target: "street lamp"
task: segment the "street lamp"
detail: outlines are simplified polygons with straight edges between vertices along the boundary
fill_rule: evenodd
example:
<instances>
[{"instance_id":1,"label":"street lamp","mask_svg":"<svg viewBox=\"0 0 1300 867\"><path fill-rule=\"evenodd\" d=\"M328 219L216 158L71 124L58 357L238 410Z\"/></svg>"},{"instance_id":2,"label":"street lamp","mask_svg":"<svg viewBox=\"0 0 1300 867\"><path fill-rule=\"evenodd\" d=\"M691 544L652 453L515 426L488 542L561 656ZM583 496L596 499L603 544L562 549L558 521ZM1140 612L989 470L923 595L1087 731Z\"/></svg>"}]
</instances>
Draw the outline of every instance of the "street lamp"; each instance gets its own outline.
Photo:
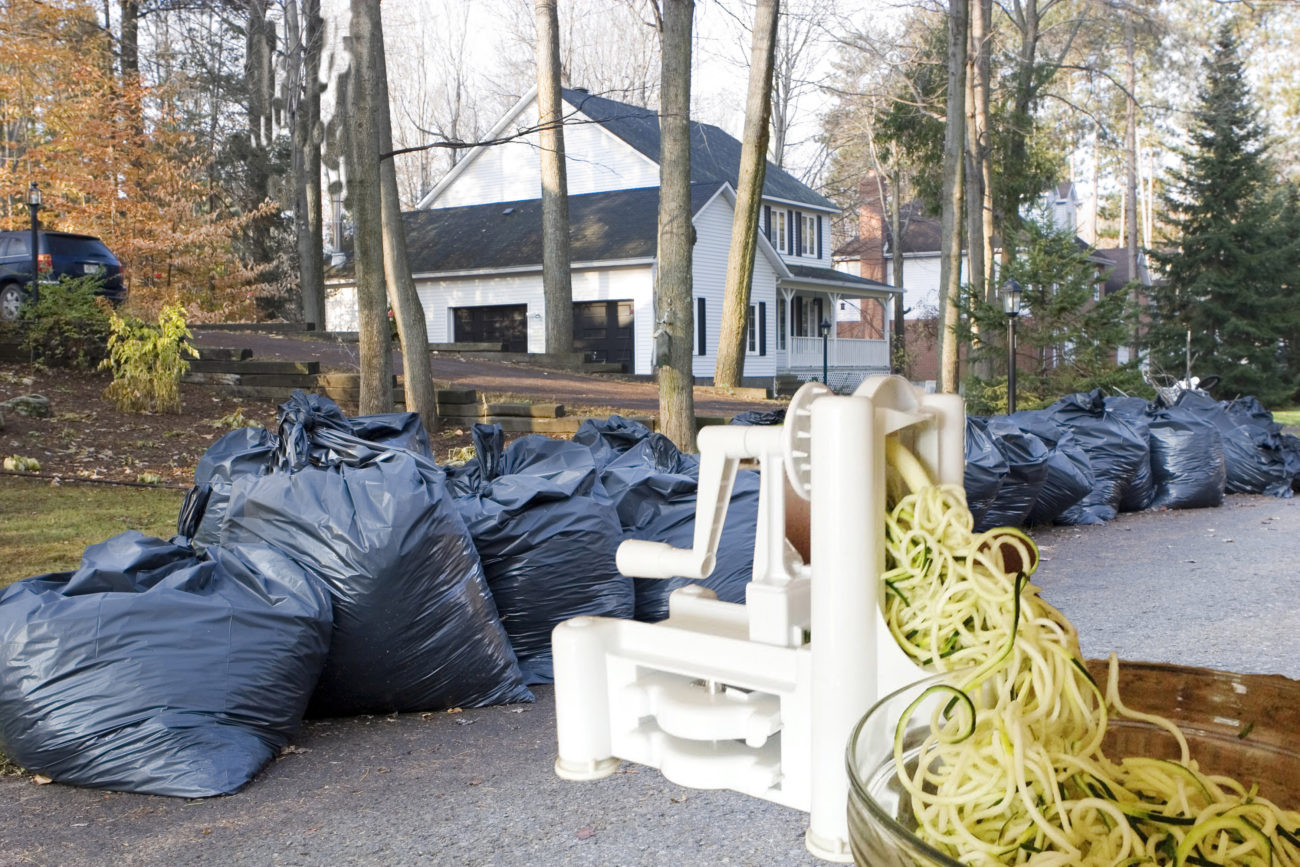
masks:
<instances>
[{"instance_id":1,"label":"street lamp","mask_svg":"<svg viewBox=\"0 0 1300 867\"><path fill-rule=\"evenodd\" d=\"M1016 412L1016 323L1021 311L1023 287L1013 278L1009 278L1002 286L1002 295L1003 309L1008 319L1008 414Z\"/></svg>"},{"instance_id":2,"label":"street lamp","mask_svg":"<svg viewBox=\"0 0 1300 867\"><path fill-rule=\"evenodd\" d=\"M38 230L38 213L42 205L42 194L37 182L31 181L27 193L26 202L29 210L31 225L31 254L32 276L31 296L33 308L40 298L38 285L39 273Z\"/></svg>"},{"instance_id":3,"label":"street lamp","mask_svg":"<svg viewBox=\"0 0 1300 867\"><path fill-rule=\"evenodd\" d=\"M832 325L824 318L819 324L818 328L819 334L823 342L823 384L829 386L828 377L828 339Z\"/></svg>"}]
</instances>

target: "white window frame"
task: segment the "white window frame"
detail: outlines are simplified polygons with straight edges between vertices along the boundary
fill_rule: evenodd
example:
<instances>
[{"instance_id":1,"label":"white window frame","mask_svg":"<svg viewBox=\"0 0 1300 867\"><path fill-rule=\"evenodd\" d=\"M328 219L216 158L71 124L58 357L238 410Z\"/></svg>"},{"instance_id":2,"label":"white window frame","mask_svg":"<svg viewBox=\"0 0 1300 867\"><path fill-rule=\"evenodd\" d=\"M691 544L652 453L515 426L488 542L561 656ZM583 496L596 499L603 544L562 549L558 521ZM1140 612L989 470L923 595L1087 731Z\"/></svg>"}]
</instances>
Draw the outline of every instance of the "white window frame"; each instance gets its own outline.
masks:
<instances>
[{"instance_id":1,"label":"white window frame","mask_svg":"<svg viewBox=\"0 0 1300 867\"><path fill-rule=\"evenodd\" d=\"M800 218L802 222L801 233L802 249L799 254L806 257L816 257L817 253L816 246L816 239L818 215L813 214L801 214Z\"/></svg>"},{"instance_id":2,"label":"white window frame","mask_svg":"<svg viewBox=\"0 0 1300 867\"><path fill-rule=\"evenodd\" d=\"M782 209L773 212L774 222L774 239L778 252L785 254L789 252L788 247L787 214L786 210Z\"/></svg>"}]
</instances>

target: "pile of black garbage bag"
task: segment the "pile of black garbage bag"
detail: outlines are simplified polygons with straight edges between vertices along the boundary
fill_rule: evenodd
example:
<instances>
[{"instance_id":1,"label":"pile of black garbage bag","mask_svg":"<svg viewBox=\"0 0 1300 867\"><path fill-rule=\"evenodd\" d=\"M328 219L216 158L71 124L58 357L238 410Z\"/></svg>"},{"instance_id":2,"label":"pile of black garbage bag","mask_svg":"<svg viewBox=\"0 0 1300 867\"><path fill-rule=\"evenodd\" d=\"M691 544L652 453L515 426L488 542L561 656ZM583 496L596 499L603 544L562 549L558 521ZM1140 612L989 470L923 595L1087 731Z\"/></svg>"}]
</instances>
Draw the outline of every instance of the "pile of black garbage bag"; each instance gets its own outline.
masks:
<instances>
[{"instance_id":1,"label":"pile of black garbage bag","mask_svg":"<svg viewBox=\"0 0 1300 867\"><path fill-rule=\"evenodd\" d=\"M0 592L0 751L24 767L61 783L153 794L200 798L239 790L286 744L305 717L437 710L533 700L528 685L552 680L550 634L555 625L578 614L658 620L667 616L667 596L687 580L634 580L618 573L614 552L624 538L650 539L690 548L700 464L658 433L619 417L586 423L572 442L529 435L506 446L499 426L475 426L476 458L461 467L438 466L417 415L404 413L347 418L330 399L298 392L280 408L276 431L247 428L223 436L203 457L170 541L128 532L86 549L78 571L27 578ZM741 602L751 573L758 506L758 474L741 472L724 529L718 569L705 583L723 600Z\"/></svg>"},{"instance_id":2,"label":"pile of black garbage bag","mask_svg":"<svg viewBox=\"0 0 1300 867\"><path fill-rule=\"evenodd\" d=\"M1218 402L1201 390L1184 391L1172 405L1131 397L1106 397L1098 390L1066 396L1045 409L997 417L967 419L965 488L977 531L997 526L1104 523L1122 512L1156 508L1179 509L1219 506L1226 493L1254 493L1289 498L1300 484L1300 438L1285 433L1254 397Z\"/></svg>"}]
</instances>

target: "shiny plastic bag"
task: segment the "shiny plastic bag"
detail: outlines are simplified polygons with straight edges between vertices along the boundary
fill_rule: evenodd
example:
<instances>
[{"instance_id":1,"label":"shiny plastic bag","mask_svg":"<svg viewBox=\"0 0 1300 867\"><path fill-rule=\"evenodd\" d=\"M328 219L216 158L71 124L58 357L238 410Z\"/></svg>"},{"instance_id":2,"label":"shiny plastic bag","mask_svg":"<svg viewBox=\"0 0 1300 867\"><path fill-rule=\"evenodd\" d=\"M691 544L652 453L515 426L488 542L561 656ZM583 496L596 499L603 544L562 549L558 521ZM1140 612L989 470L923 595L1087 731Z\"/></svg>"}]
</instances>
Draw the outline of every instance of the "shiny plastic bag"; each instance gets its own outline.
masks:
<instances>
[{"instance_id":1,"label":"shiny plastic bag","mask_svg":"<svg viewBox=\"0 0 1300 867\"><path fill-rule=\"evenodd\" d=\"M632 580L618 572L614 559L623 535L616 511L600 483L592 452L581 444L539 436L522 437L504 448L500 426L474 425L473 434L476 456L464 467L449 471L449 487L478 551L499 614L528 683L552 682L551 632L557 624L578 615L630 618L635 610Z\"/></svg>"},{"instance_id":2,"label":"shiny plastic bag","mask_svg":"<svg viewBox=\"0 0 1300 867\"><path fill-rule=\"evenodd\" d=\"M325 585L282 553L258 543L211 549L202 557L189 547L130 531L88 548L78 571L40 576L15 583L0 593L0 750L29 770L72 785L190 798L229 793L239 789L280 750L297 728L325 661L331 629L331 601Z\"/></svg>"}]
</instances>

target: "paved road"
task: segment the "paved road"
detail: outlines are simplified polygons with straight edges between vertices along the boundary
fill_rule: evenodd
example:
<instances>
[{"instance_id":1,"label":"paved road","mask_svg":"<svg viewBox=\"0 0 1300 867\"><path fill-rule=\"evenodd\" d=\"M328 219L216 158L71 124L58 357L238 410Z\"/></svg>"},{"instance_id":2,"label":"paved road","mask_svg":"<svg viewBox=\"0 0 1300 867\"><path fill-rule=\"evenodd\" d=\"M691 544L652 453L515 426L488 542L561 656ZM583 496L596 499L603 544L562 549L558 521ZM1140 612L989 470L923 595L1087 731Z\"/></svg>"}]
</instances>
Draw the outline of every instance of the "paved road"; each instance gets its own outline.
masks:
<instances>
[{"instance_id":1,"label":"paved road","mask_svg":"<svg viewBox=\"0 0 1300 867\"><path fill-rule=\"evenodd\" d=\"M624 415L656 415L658 410L658 386L653 382L633 380L624 376L585 376L519 364L464 357L456 353L431 353L431 362L435 379L458 388L471 388L488 393L507 393L531 397L538 401L565 403L570 406L618 407ZM316 339L255 332L206 331L196 326L194 344L199 347L252 348L255 359L278 360L319 360L323 369L350 371L359 370L358 344L320 338ZM710 388L696 387L695 392L696 413L702 415L731 415L748 410L768 410L784 406L784 402L745 399L723 395ZM395 369L401 370L400 353L394 353Z\"/></svg>"},{"instance_id":2,"label":"paved road","mask_svg":"<svg viewBox=\"0 0 1300 867\"><path fill-rule=\"evenodd\" d=\"M0 864L56 865L408 865L754 865L780 867L817 864L803 849L804 815L735 793L683 790L650 769L624 765L623 772L596 783L567 783L553 776L554 722L552 691L540 688L536 704L437 714L325 721L307 724L295 743L296 751L278 760L239 795L196 802L83 790L13 778L0 779ZM1044 559L1037 577L1045 595L1079 626L1085 654L1098 657L1114 650L1124 658L1300 676L1300 571L1296 567L1300 501L1234 495L1218 510L1128 514L1105 526L1039 530Z\"/></svg>"}]
</instances>

